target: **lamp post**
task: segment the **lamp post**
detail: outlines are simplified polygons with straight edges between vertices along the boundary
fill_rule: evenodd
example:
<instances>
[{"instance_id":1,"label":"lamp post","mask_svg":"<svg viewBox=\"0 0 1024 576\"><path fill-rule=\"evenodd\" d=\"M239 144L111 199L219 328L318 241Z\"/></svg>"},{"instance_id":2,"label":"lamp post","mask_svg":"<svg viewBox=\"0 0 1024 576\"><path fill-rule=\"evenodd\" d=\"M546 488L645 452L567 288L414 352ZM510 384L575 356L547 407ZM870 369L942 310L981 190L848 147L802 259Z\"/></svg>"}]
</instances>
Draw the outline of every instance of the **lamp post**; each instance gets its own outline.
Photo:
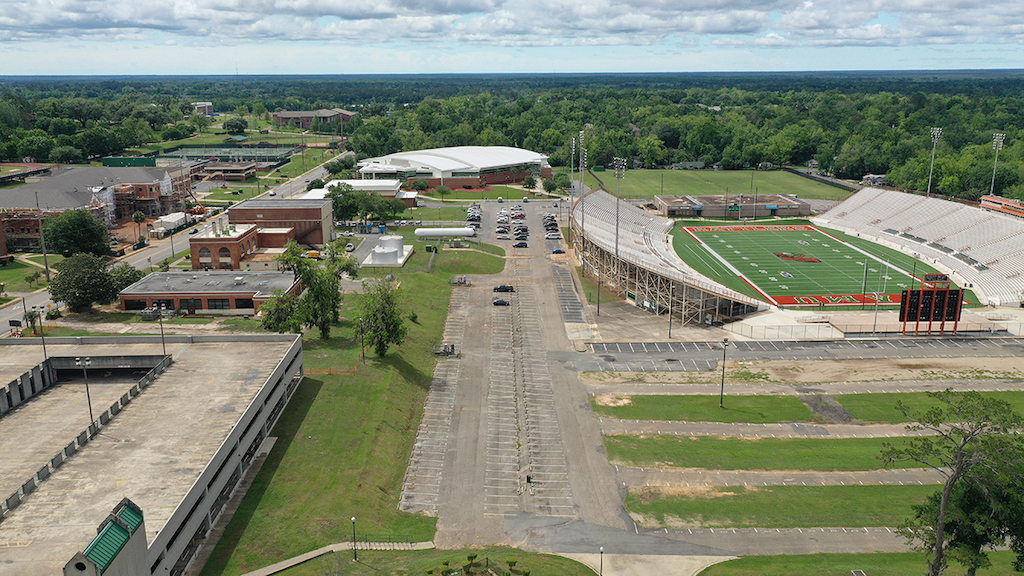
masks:
<instances>
[{"instance_id":1,"label":"lamp post","mask_svg":"<svg viewBox=\"0 0 1024 576\"><path fill-rule=\"evenodd\" d=\"M581 159L580 170L581 175L580 190L581 197L580 201L581 215L580 234L581 238L580 243L580 258L583 271L586 272L586 254L585 245L586 241L585 234L585 190L583 184L583 171L586 164L586 149L581 147L580 154ZM582 139L582 130L581 137Z\"/></svg>"},{"instance_id":2,"label":"lamp post","mask_svg":"<svg viewBox=\"0 0 1024 576\"><path fill-rule=\"evenodd\" d=\"M570 196L574 195L575 191L575 157L576 139L574 135L571 139L570 164Z\"/></svg>"},{"instance_id":3,"label":"lamp post","mask_svg":"<svg viewBox=\"0 0 1024 576\"><path fill-rule=\"evenodd\" d=\"M599 548L600 555L599 572L599 576L603 576L603 550L604 552L603 546Z\"/></svg>"},{"instance_id":4,"label":"lamp post","mask_svg":"<svg viewBox=\"0 0 1024 576\"><path fill-rule=\"evenodd\" d=\"M725 367L727 350L729 342L727 337L723 339L723 350L722 371L721 380L720 403L720 408L724 408L724 395L725 373Z\"/></svg>"},{"instance_id":5,"label":"lamp post","mask_svg":"<svg viewBox=\"0 0 1024 576\"><path fill-rule=\"evenodd\" d=\"M164 314L165 308L165 304L160 304L158 312L158 316L160 327L161 337L162 351L165 358L167 355L166 350L165 337L162 319Z\"/></svg>"},{"instance_id":6,"label":"lamp post","mask_svg":"<svg viewBox=\"0 0 1024 576\"><path fill-rule=\"evenodd\" d=\"M931 161L929 173L928 186L926 193L930 195L933 171L936 146L942 132L942 128L934 127L931 130L931 140L933 144L933 148L931 156Z\"/></svg>"},{"instance_id":7,"label":"lamp post","mask_svg":"<svg viewBox=\"0 0 1024 576\"><path fill-rule=\"evenodd\" d=\"M364 352L365 348L364 339L364 323L363 318L359 318L359 331L361 348L360 351L360 359L363 360Z\"/></svg>"},{"instance_id":8,"label":"lamp post","mask_svg":"<svg viewBox=\"0 0 1024 576\"><path fill-rule=\"evenodd\" d=\"M351 518L352 526L352 539L353 561L355 562L357 561L357 557L356 534L356 527L355 525L356 519L354 516Z\"/></svg>"},{"instance_id":9,"label":"lamp post","mask_svg":"<svg viewBox=\"0 0 1024 576\"><path fill-rule=\"evenodd\" d=\"M579 173L580 192L583 193L585 169L586 163L586 153L584 147L584 130L580 130L578 139L580 151L580 161L578 165Z\"/></svg>"},{"instance_id":10,"label":"lamp post","mask_svg":"<svg viewBox=\"0 0 1024 576\"><path fill-rule=\"evenodd\" d=\"M38 306L33 305L32 309L39 320L40 326L40 333L42 344L43 351L44 355L44 362L47 358L47 353L45 343L45 326L43 325L44 315L42 311L45 308L42 306Z\"/></svg>"},{"instance_id":11,"label":"lamp post","mask_svg":"<svg viewBox=\"0 0 1024 576\"><path fill-rule=\"evenodd\" d=\"M993 147L995 151L995 155L992 178L990 188L990 195L994 195L994 183L996 175L996 170L998 159L998 154L1003 145L1005 134L1001 133L996 133L994 136Z\"/></svg>"},{"instance_id":12,"label":"lamp post","mask_svg":"<svg viewBox=\"0 0 1024 576\"><path fill-rule=\"evenodd\" d=\"M91 402L91 397L87 372L87 368L91 363L91 358L87 357L83 358L77 357L75 361L76 366L82 366L87 396L87 401L90 418L89 425L87 429L89 437L91 438L91 433L92 423L96 420L94 420Z\"/></svg>"}]
</instances>

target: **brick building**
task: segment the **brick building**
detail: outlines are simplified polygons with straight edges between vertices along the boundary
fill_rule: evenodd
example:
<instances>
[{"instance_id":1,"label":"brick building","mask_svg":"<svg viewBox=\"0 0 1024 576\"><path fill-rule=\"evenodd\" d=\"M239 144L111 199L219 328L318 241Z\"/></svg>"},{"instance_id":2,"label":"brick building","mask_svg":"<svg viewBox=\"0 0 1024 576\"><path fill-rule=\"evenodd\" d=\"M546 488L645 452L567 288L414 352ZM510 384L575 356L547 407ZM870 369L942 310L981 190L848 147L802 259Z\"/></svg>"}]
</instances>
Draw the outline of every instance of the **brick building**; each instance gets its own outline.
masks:
<instances>
[{"instance_id":1,"label":"brick building","mask_svg":"<svg viewBox=\"0 0 1024 576\"><path fill-rule=\"evenodd\" d=\"M283 252L283 248L289 241L294 240L294 230L290 228L260 228L253 224L224 224L222 219L212 220L210 229L189 239L192 270L278 270L279 268L274 256ZM252 260L259 262L253 265Z\"/></svg>"},{"instance_id":2,"label":"brick building","mask_svg":"<svg viewBox=\"0 0 1024 576\"><path fill-rule=\"evenodd\" d=\"M294 238L297 243L313 246L322 246L333 239L333 213L331 201L327 199L256 198L243 201L231 207L228 211L228 224L254 224L261 228L293 228Z\"/></svg>"},{"instance_id":3,"label":"brick building","mask_svg":"<svg viewBox=\"0 0 1024 576\"><path fill-rule=\"evenodd\" d=\"M338 108L332 109L322 109L311 111L282 111L272 113L272 120L275 126L286 126L293 125L299 128L308 129L312 127L314 119L318 119L321 124L327 124L339 120L343 123L347 122L355 117L356 113L346 110Z\"/></svg>"},{"instance_id":4,"label":"brick building","mask_svg":"<svg viewBox=\"0 0 1024 576\"><path fill-rule=\"evenodd\" d=\"M9 263L13 260L13 256L9 256L7 246L6 237L4 229L4 226L0 225L0 265L5 265Z\"/></svg>"},{"instance_id":5,"label":"brick building","mask_svg":"<svg viewBox=\"0 0 1024 576\"><path fill-rule=\"evenodd\" d=\"M206 272L159 272L151 274L121 291L119 295L121 310L139 310L149 307L164 305L169 308L188 312L243 313L255 313L277 290L291 294L300 294L302 289L301 283L292 272L264 271L257 272L239 271L210 271Z\"/></svg>"}]
</instances>

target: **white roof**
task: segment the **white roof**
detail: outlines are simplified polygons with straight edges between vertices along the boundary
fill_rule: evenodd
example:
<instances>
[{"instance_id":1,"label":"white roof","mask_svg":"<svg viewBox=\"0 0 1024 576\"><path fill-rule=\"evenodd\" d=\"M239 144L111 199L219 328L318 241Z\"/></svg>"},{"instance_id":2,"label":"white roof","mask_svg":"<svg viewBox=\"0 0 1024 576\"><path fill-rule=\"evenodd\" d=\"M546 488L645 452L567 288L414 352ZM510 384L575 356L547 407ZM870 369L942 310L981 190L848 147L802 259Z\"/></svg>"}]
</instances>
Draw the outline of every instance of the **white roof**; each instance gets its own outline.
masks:
<instances>
[{"instance_id":1,"label":"white roof","mask_svg":"<svg viewBox=\"0 0 1024 576\"><path fill-rule=\"evenodd\" d=\"M378 166L385 165L412 169L422 168L447 172L456 171L475 171L524 164L536 164L547 165L547 157L540 153L518 148L502 146L460 146L398 153L364 160L359 163L361 171L379 170Z\"/></svg>"}]
</instances>

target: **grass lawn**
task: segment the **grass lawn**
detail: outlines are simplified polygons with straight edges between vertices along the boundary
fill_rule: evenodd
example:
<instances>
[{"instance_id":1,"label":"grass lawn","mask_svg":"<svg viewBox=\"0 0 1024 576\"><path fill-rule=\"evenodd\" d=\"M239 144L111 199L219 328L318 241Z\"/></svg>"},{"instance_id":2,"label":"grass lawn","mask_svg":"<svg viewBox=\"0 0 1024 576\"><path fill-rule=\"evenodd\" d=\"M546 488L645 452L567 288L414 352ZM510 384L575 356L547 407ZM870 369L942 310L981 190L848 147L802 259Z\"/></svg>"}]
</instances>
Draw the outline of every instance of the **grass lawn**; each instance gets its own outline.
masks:
<instances>
[{"instance_id":1,"label":"grass lawn","mask_svg":"<svg viewBox=\"0 0 1024 576\"><path fill-rule=\"evenodd\" d=\"M687 488L631 487L626 498L626 507L632 513L644 516L641 525L654 528L680 525L688 527L746 527L771 528L895 526L913 515L912 505L923 501L940 488L936 485L907 485L899 486L877 485L851 486L780 486L707 488L693 487Z\"/></svg>"},{"instance_id":2,"label":"grass lawn","mask_svg":"<svg viewBox=\"0 0 1024 576\"><path fill-rule=\"evenodd\" d=\"M322 557L280 573L284 576L320 576L331 574L352 576L423 575L433 568L438 575L438 568L444 568L443 561L448 560L450 569L461 569L469 554L477 554L469 572L459 572L460 576L466 574L486 576L488 568L498 575L508 570L507 558L512 557L518 560L512 574L522 574L523 570L530 570L532 576L593 576L595 572L584 565L570 559L554 555L531 553L504 547L488 547L479 549L447 550L430 550L406 552L358 551L358 562L353 564L350 552L338 553Z\"/></svg>"},{"instance_id":3,"label":"grass lawn","mask_svg":"<svg viewBox=\"0 0 1024 576\"><path fill-rule=\"evenodd\" d=\"M75 328L71 328L60 326L48 327L46 330L46 336L51 337L64 337L87 336L120 336L124 334L114 332L108 332L87 330ZM155 334L159 334L158 328Z\"/></svg>"},{"instance_id":4,"label":"grass lawn","mask_svg":"<svg viewBox=\"0 0 1024 576\"><path fill-rule=\"evenodd\" d=\"M467 205L460 206L456 205L447 205L440 207L424 207L407 209L405 212L398 214L395 218L399 220L420 220L425 222L430 221L447 221L464 222L466 217Z\"/></svg>"},{"instance_id":5,"label":"grass lawn","mask_svg":"<svg viewBox=\"0 0 1024 576\"><path fill-rule=\"evenodd\" d=\"M493 187L488 190L468 190L460 188L452 188L452 193L442 197L446 201L457 201L489 199L493 200L500 197L507 202L514 203L521 203L523 197L528 197L530 202L537 201L546 201L546 196L538 196L525 190L521 189L498 185ZM432 190L428 190L422 193L424 196L441 199L441 197Z\"/></svg>"},{"instance_id":6,"label":"grass lawn","mask_svg":"<svg viewBox=\"0 0 1024 576\"><path fill-rule=\"evenodd\" d=\"M907 418L895 408L896 402L901 401L913 412L921 412L941 404L922 393L880 393L876 394L852 394L835 397L859 422L902 423L907 422ZM1003 391L1001 392L982 392L984 396L998 399L1009 403L1018 414L1024 414L1024 392L1014 391ZM988 371L973 372L957 375L957 377L985 378ZM1012 376L999 372L992 372L990 377L1000 378L1005 377L1020 377L1020 375Z\"/></svg>"},{"instance_id":7,"label":"grass lawn","mask_svg":"<svg viewBox=\"0 0 1024 576\"><path fill-rule=\"evenodd\" d=\"M620 184L621 195L625 198L651 198L656 195L702 195L749 194L755 191L759 194L795 194L800 198L840 200L850 195L848 191L824 184L784 171L720 170L659 170L633 169L625 172ZM614 194L616 187L614 172L596 173L607 190ZM588 171L585 180L586 185L595 188L599 186L598 180Z\"/></svg>"},{"instance_id":8,"label":"grass lawn","mask_svg":"<svg viewBox=\"0 0 1024 576\"><path fill-rule=\"evenodd\" d=\"M261 331L259 320L254 318L232 317L222 320L222 327L217 330L222 331L234 331L257 332Z\"/></svg>"},{"instance_id":9,"label":"grass lawn","mask_svg":"<svg viewBox=\"0 0 1024 576\"><path fill-rule=\"evenodd\" d=\"M928 556L922 552L896 553L830 554L749 556L716 564L700 572L700 576L849 576L853 570L861 570L871 576L918 576L924 572ZM991 567L977 570L978 576L1008 576L1021 574L1014 571L1012 565L1015 555L1009 551L987 551L988 557L993 562ZM955 562L950 562L950 573L959 574L963 569Z\"/></svg>"},{"instance_id":10,"label":"grass lawn","mask_svg":"<svg viewBox=\"0 0 1024 576\"><path fill-rule=\"evenodd\" d=\"M294 179L328 160L333 159L336 155L333 151L329 151L324 149L307 149L302 152L291 157L289 163L275 170L272 175L276 177L284 177L288 179Z\"/></svg>"},{"instance_id":11,"label":"grass lawn","mask_svg":"<svg viewBox=\"0 0 1024 576\"><path fill-rule=\"evenodd\" d=\"M46 254L46 260L52 271L55 265L64 260L64 256L57 254ZM44 265L44 256L40 253L35 255L27 255L26 258L41 265Z\"/></svg>"},{"instance_id":12,"label":"grass lawn","mask_svg":"<svg viewBox=\"0 0 1024 576\"><path fill-rule=\"evenodd\" d=\"M203 575L239 574L351 537L350 516L358 517L358 528L361 533L406 535L417 541L432 540L436 519L398 511L401 484L435 363L432 346L441 339L451 288L447 280L454 274L492 273L504 267L503 259L477 252L441 251L432 273L422 272L427 256L421 247L403 270L388 269L380 272L394 274L401 284L401 297L405 312L418 314L417 322L408 322L407 340L380 359L370 352L354 374L307 374L271 434L279 439L204 569ZM304 343L307 369L334 367L351 370L360 351L354 327L358 313L358 296L346 296L341 323L333 327L331 340L323 343L312 333Z\"/></svg>"},{"instance_id":13,"label":"grass lawn","mask_svg":"<svg viewBox=\"0 0 1024 576\"><path fill-rule=\"evenodd\" d=\"M621 419L761 423L808 421L812 419L812 412L795 396L730 396L725 403L725 408L719 408L719 396L697 395L639 395L618 398L619 403L629 400L625 405L611 406L603 405L592 398L591 403L595 412L604 416Z\"/></svg>"},{"instance_id":14,"label":"grass lawn","mask_svg":"<svg viewBox=\"0 0 1024 576\"><path fill-rule=\"evenodd\" d=\"M596 303L598 296L598 282L594 279L584 274L580 266L576 266L575 269L583 290L589 303ZM607 285L602 282L600 290L600 300L603 302L609 302L624 301L625 298L607 289Z\"/></svg>"},{"instance_id":15,"label":"grass lawn","mask_svg":"<svg viewBox=\"0 0 1024 576\"><path fill-rule=\"evenodd\" d=\"M5 290L8 292L29 292L34 291L46 286L44 269L21 262L15 261L5 266L0 266L0 283L5 284ZM36 272L40 272L40 277L30 285L25 279L25 277Z\"/></svg>"},{"instance_id":16,"label":"grass lawn","mask_svg":"<svg viewBox=\"0 0 1024 576\"><path fill-rule=\"evenodd\" d=\"M1 308L8 303L14 300L14 297L9 297L3 296L5 297L0 297L0 308Z\"/></svg>"},{"instance_id":17,"label":"grass lawn","mask_svg":"<svg viewBox=\"0 0 1024 576\"><path fill-rule=\"evenodd\" d=\"M823 471L878 470L884 465L879 458L885 442L900 446L903 439L871 438L766 438L694 437L671 435L612 435L602 437L610 461L615 464L650 467L702 468L720 470L788 470ZM914 463L900 464L906 467L922 467Z\"/></svg>"}]
</instances>

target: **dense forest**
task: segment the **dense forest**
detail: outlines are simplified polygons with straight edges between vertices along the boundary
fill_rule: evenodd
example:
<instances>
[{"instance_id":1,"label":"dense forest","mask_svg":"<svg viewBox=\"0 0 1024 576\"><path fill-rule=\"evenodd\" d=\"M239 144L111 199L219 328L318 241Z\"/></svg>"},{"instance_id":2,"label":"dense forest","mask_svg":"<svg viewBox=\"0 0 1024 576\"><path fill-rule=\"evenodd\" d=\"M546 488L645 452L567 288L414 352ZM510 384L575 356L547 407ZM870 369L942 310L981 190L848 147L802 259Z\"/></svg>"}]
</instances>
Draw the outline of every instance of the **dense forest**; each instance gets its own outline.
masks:
<instances>
[{"instance_id":1,"label":"dense forest","mask_svg":"<svg viewBox=\"0 0 1024 576\"><path fill-rule=\"evenodd\" d=\"M867 173L886 174L894 185L923 191L927 186L933 148L932 127L944 129L936 145L932 191L973 200L988 191L993 178L995 133L1006 134L995 174L995 192L1024 199L1024 145L1019 138L1024 116L1024 71L964 71L950 72L538 75L280 77L0 78L0 159L10 161L27 156L63 162L82 161L152 142L182 138L203 127L189 103L199 100L212 101L217 112L265 115L267 111L344 107L360 113L344 130L351 138L348 146L362 157L427 147L467 145L512 145L545 152L555 165L567 164L571 139L584 129L589 165L608 165L615 156L631 158L634 166L655 167L694 160L731 169L763 166L804 165L815 159L821 171L843 178L858 179Z\"/></svg>"}]
</instances>

